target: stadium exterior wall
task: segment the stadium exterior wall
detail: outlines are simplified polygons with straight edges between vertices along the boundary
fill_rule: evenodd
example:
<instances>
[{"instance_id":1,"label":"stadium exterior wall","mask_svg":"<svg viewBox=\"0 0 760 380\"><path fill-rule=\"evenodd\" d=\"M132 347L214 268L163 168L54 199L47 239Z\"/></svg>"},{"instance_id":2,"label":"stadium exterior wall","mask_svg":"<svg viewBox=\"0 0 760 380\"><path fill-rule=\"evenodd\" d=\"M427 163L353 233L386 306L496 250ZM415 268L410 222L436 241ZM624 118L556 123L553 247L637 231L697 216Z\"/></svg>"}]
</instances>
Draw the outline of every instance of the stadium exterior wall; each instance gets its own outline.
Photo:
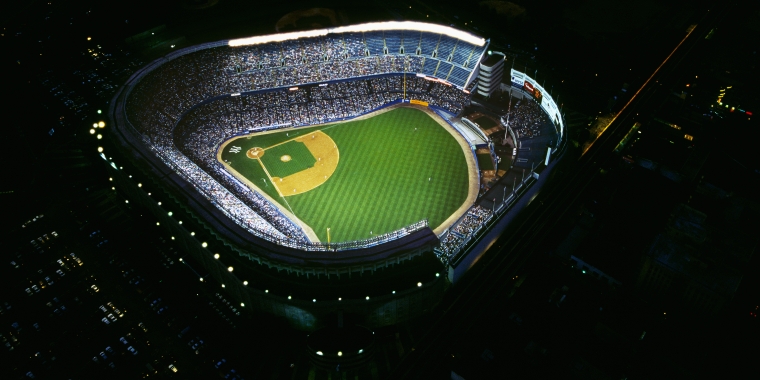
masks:
<instances>
[{"instance_id":1,"label":"stadium exterior wall","mask_svg":"<svg viewBox=\"0 0 760 380\"><path fill-rule=\"evenodd\" d=\"M225 285L224 291L238 303L243 303L247 306L238 309L247 312L265 312L285 319L295 328L306 331L312 331L324 325L327 318L340 309L345 313L359 315L364 318L363 325L374 328L396 324L419 316L431 309L441 298L448 284L444 275L418 287L409 288L396 293L369 299L351 299L314 302L310 300L293 299L288 300L286 296L272 294L247 286L219 260L214 259L212 252L202 246L200 242L193 237L152 198L141 188L137 187L124 171L114 169L109 165L109 173L115 185L130 201L139 203L148 209L175 240L180 250L187 253L207 271L209 276L219 283ZM381 266L396 264L422 254L425 250L416 250L382 263L359 264L351 267L337 268L326 267L320 268L308 268L289 265L260 258L258 263L282 270L307 276L320 274L337 276L374 271ZM218 236L213 228L206 226L207 230ZM197 222L204 223L203 219L197 218ZM224 244L234 249L234 245Z\"/></svg>"}]
</instances>

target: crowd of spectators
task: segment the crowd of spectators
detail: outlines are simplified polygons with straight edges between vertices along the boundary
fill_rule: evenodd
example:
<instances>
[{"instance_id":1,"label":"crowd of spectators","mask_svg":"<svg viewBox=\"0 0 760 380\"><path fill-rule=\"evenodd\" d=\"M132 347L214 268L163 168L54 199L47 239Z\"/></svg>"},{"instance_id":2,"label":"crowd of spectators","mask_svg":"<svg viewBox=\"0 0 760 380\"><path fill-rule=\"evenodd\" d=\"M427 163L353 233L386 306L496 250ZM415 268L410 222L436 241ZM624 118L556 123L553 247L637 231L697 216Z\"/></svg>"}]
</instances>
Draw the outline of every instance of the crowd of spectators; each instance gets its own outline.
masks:
<instances>
[{"instance_id":1,"label":"crowd of spectators","mask_svg":"<svg viewBox=\"0 0 760 380\"><path fill-rule=\"evenodd\" d=\"M316 124L355 117L370 112L401 98L400 87L403 77L382 77L376 78L333 83L322 86L313 86L292 90L281 90L237 96L222 97L199 105L186 113L177 124L173 132L174 146L208 176L214 179L237 199L250 206L257 214L262 215L278 230L289 238L302 241L303 237L300 231L276 211L267 200L232 177L216 160L216 152L220 143L238 135L275 128ZM458 108L449 112L459 112L465 99L464 94L440 83L410 76L406 84L415 91L426 92L429 87L446 87L446 89L434 91L452 104L456 104ZM249 220L243 210L236 206L234 211L226 210L237 216L235 220ZM196 171L195 167L184 167L185 170ZM220 189L213 194L222 194ZM383 238L394 238L394 234ZM431 96L431 104L436 102ZM373 244L368 241L361 244Z\"/></svg>"},{"instance_id":2,"label":"crowd of spectators","mask_svg":"<svg viewBox=\"0 0 760 380\"><path fill-rule=\"evenodd\" d=\"M345 34L339 36L311 38L239 47L219 46L203 49L179 56L158 66L145 76L133 90L132 99L144 99L149 102L160 99L163 104L160 114L155 116L156 122L177 117L183 111L204 100L218 95L323 82L391 73L418 73L436 68L440 60L427 55L407 54L369 54L363 34ZM138 112L142 105L140 101L133 101L131 112ZM448 72L441 72L436 75L444 80L448 79ZM453 83L460 86L466 83Z\"/></svg>"},{"instance_id":3,"label":"crowd of spectators","mask_svg":"<svg viewBox=\"0 0 760 380\"><path fill-rule=\"evenodd\" d=\"M509 123L518 138L533 138L541 135L541 127L549 123L549 119L536 101L521 99L511 109L509 117Z\"/></svg>"},{"instance_id":4,"label":"crowd of spectators","mask_svg":"<svg viewBox=\"0 0 760 380\"><path fill-rule=\"evenodd\" d=\"M469 240L479 231L483 228L485 224L493 215L492 211L477 205L469 209L467 213L454 225L449 230L443 237L440 242L440 247L434 250L439 259L446 265L455 258Z\"/></svg>"}]
</instances>

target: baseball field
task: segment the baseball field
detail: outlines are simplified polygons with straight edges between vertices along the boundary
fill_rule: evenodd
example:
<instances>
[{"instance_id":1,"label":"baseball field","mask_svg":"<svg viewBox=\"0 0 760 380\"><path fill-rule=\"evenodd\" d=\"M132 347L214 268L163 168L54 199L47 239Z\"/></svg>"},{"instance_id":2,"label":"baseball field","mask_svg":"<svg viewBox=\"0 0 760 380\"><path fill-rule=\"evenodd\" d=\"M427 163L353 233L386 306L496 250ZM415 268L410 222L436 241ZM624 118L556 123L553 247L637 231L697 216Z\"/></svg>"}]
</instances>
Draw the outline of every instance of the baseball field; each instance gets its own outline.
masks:
<instances>
[{"instance_id":1,"label":"baseball field","mask_svg":"<svg viewBox=\"0 0 760 380\"><path fill-rule=\"evenodd\" d=\"M393 231L424 219L435 229L450 223L474 201L477 191L477 167L466 143L438 117L422 109L401 107L382 111L349 121L312 127L280 130L233 138L222 144L217 157L233 175L274 202L285 214L302 226L312 240L329 241L338 242L364 239Z\"/></svg>"}]
</instances>

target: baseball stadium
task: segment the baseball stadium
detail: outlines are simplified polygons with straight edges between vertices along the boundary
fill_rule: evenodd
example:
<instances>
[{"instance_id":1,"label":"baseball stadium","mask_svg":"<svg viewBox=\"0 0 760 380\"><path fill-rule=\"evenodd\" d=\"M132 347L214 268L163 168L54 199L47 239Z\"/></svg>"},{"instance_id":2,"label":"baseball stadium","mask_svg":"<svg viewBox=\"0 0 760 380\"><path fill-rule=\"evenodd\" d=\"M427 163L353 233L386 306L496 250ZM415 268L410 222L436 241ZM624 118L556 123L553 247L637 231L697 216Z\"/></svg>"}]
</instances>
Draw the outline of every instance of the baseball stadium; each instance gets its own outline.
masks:
<instances>
[{"instance_id":1,"label":"baseball stadium","mask_svg":"<svg viewBox=\"0 0 760 380\"><path fill-rule=\"evenodd\" d=\"M171 213L168 205L155 202L148 191L135 187L127 170L103 154L118 185L146 205L181 242L208 275L244 304L293 320L296 326L312 330L340 304L341 310L362 316L366 325L382 326L414 317L435 304L449 284L452 269L504 211L539 177L533 161L543 163L549 138L530 128L508 127L509 119L489 122L463 114L484 82L481 63L491 56L486 39L450 27L418 22L382 22L213 42L182 49L153 61L132 75L112 101L109 113L118 135L121 155L159 188L215 238L209 243L197 241ZM528 76L513 70L512 86L520 80L519 96L554 141L561 139L563 124L553 100ZM520 186L509 177L510 193L495 184L520 161L516 148L503 160L495 150L494 136L516 147L521 137L544 138L538 159L531 161L527 179L524 166ZM288 294L273 294L266 283L251 287L245 276L256 277L258 272L288 279ZM383 294L339 297L366 286ZM320 281L330 281L329 291L319 292ZM220 259L219 250L233 253Z\"/></svg>"}]
</instances>

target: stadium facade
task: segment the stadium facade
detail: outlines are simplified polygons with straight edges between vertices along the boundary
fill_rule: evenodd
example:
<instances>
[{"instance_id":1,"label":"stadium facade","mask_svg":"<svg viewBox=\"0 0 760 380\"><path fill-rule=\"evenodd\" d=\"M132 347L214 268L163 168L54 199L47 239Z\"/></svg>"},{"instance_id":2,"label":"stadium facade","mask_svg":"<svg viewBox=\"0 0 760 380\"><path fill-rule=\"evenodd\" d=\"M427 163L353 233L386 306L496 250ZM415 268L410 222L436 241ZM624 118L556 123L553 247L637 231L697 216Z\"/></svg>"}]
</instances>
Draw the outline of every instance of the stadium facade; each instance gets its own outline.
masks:
<instances>
[{"instance_id":1,"label":"stadium facade","mask_svg":"<svg viewBox=\"0 0 760 380\"><path fill-rule=\"evenodd\" d=\"M227 249L259 265L298 276L293 285L307 287L313 277L343 278L369 275L383 269L402 267L408 262L438 255L424 281L398 286L398 290L383 296L319 302L309 299L294 299L249 287L220 261L144 191L134 185L127 174L111 161L114 181L127 196L147 206L193 258L236 299L249 308L283 316L302 329L314 329L338 308L346 313L360 315L368 326L388 325L412 318L433 307L446 288L446 277L437 274L446 270L447 258L440 256L439 239L425 220L372 239L332 245L310 241L303 232L262 195L239 182L213 160L220 143L236 136L282 128L293 128L351 119L396 104L422 104L447 120L459 115L468 104L489 41L451 27L415 22L384 22L215 42L184 48L154 61L132 75L116 95L109 110L119 141L119 152L158 187L206 228ZM316 96L316 88L328 84L342 90L338 93Z\"/></svg>"}]
</instances>

